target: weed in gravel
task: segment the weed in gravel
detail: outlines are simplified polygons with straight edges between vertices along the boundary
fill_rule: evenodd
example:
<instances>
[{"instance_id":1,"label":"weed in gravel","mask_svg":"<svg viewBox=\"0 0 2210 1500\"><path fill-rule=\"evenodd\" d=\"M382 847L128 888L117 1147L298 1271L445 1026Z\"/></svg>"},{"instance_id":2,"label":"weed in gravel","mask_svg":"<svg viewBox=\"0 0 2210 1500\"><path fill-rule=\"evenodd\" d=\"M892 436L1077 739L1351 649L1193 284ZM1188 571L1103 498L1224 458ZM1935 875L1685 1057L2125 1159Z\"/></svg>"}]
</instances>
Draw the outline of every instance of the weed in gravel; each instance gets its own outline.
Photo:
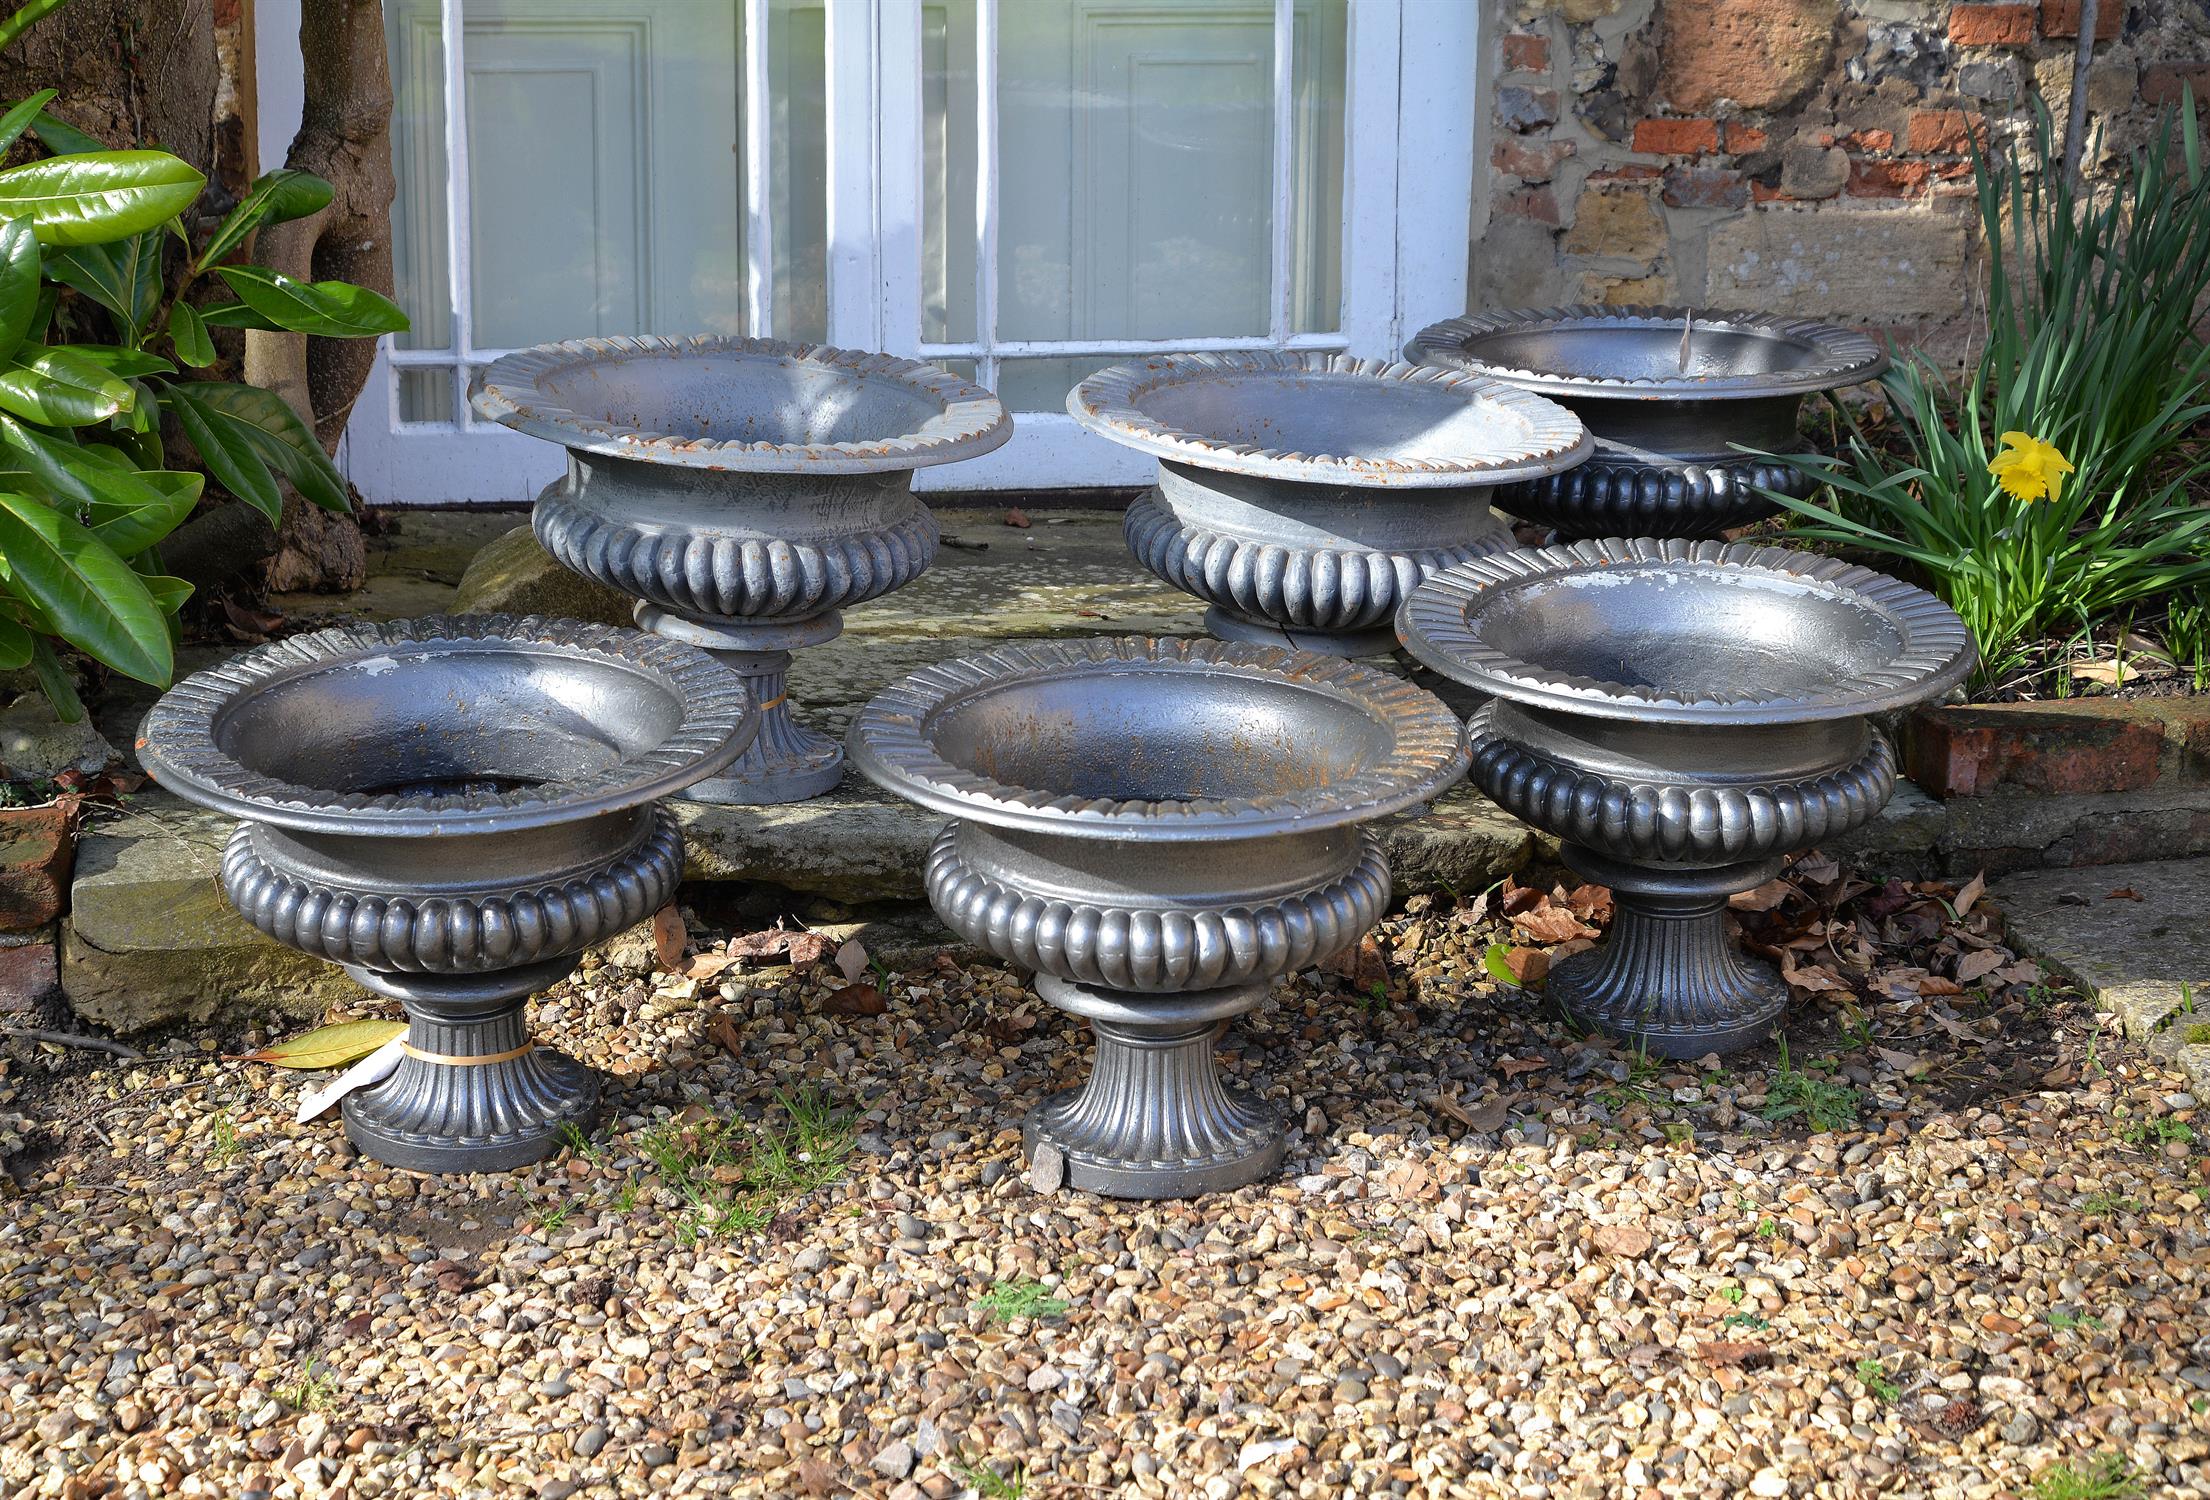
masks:
<instances>
[{"instance_id":1,"label":"weed in gravel","mask_svg":"<svg viewBox=\"0 0 2210 1500\"><path fill-rule=\"evenodd\" d=\"M2143 1207L2137 1200L2105 1190L2092 1193L2081 1199L2078 1209L2083 1217L2103 1217L2121 1213L2140 1213Z\"/></svg>"},{"instance_id":2,"label":"weed in gravel","mask_svg":"<svg viewBox=\"0 0 2210 1500\"><path fill-rule=\"evenodd\" d=\"M786 1201L841 1179L855 1142L853 1123L810 1090L796 1095L776 1095L789 1123L781 1128L764 1123L748 1129L733 1121L707 1120L690 1127L662 1126L643 1135L637 1147L682 1206L676 1218L677 1235L685 1244L716 1236L753 1232L766 1226Z\"/></svg>"},{"instance_id":3,"label":"weed in gravel","mask_svg":"<svg viewBox=\"0 0 2210 1500\"><path fill-rule=\"evenodd\" d=\"M2031 1493L2033 1500L2134 1500L2146 1494L2142 1478L2123 1455L2104 1453L2075 1463L2061 1463L2044 1470L2035 1478Z\"/></svg>"},{"instance_id":4,"label":"weed in gravel","mask_svg":"<svg viewBox=\"0 0 2210 1500\"><path fill-rule=\"evenodd\" d=\"M2153 1144L2160 1147L2172 1143L2192 1144L2196 1138L2193 1128L2186 1122L2170 1116L2160 1116L2152 1119L2131 1121L2120 1128L2118 1134L2121 1141L2136 1148L2147 1149Z\"/></svg>"},{"instance_id":5,"label":"weed in gravel","mask_svg":"<svg viewBox=\"0 0 2210 1500\"><path fill-rule=\"evenodd\" d=\"M1815 1133L1855 1128L1858 1123L1860 1096L1856 1089L1819 1075L1833 1070L1832 1060L1814 1060L1809 1072L1793 1067L1785 1037L1781 1038L1779 1072L1768 1087L1763 1117L1772 1123L1801 1116Z\"/></svg>"},{"instance_id":6,"label":"weed in gravel","mask_svg":"<svg viewBox=\"0 0 2210 1500\"><path fill-rule=\"evenodd\" d=\"M1860 1382L1875 1399L1883 1403L1892 1403L1901 1397L1901 1389L1886 1369L1882 1361L1875 1358L1861 1358L1856 1362L1855 1375Z\"/></svg>"},{"instance_id":7,"label":"weed in gravel","mask_svg":"<svg viewBox=\"0 0 2210 1500\"><path fill-rule=\"evenodd\" d=\"M228 1111L224 1110L214 1116L211 1126L211 1154L218 1165L227 1166L236 1160L243 1150L234 1121Z\"/></svg>"},{"instance_id":8,"label":"weed in gravel","mask_svg":"<svg viewBox=\"0 0 2210 1500\"><path fill-rule=\"evenodd\" d=\"M1029 1478L1026 1465L1017 1465L1010 1470L1002 1473L978 1462L961 1459L954 1462L961 1481L985 1500L1025 1500Z\"/></svg>"},{"instance_id":9,"label":"weed in gravel","mask_svg":"<svg viewBox=\"0 0 2210 1500\"><path fill-rule=\"evenodd\" d=\"M1052 1294L1043 1283L1025 1279L997 1281L974 1305L994 1321L1007 1322L1015 1318L1050 1318L1064 1313L1071 1305L1068 1301Z\"/></svg>"},{"instance_id":10,"label":"weed in gravel","mask_svg":"<svg viewBox=\"0 0 2210 1500\"><path fill-rule=\"evenodd\" d=\"M330 1410L336 1403L337 1385L334 1377L310 1358L297 1382L277 1388L273 1393L280 1404L295 1412L322 1412Z\"/></svg>"}]
</instances>

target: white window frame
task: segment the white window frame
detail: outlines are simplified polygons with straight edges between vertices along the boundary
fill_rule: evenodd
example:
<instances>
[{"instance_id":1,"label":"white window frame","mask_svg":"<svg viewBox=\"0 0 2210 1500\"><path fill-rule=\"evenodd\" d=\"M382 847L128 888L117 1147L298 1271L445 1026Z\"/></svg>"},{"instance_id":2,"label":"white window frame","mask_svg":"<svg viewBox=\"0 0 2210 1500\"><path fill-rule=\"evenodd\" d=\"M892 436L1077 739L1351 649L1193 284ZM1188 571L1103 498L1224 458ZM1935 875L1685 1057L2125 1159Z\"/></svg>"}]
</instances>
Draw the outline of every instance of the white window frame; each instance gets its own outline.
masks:
<instances>
[{"instance_id":1,"label":"white window frame","mask_svg":"<svg viewBox=\"0 0 2210 1500\"><path fill-rule=\"evenodd\" d=\"M1464 311L1479 117L1483 5L1473 0L1349 0L1339 326L1333 333L1290 333L1293 0L1275 0L1273 219L1268 333L1178 340L1009 340L997 338L996 46L1000 0L976 0L976 192L974 204L977 339L942 343L922 341L922 0L826 0L828 342L936 360L973 359L985 384L1003 359L1024 356L1107 356L1189 351L1310 349L1394 358L1412 331ZM471 346L469 180L462 0L443 0L448 259L454 345L448 350L399 350L385 337L338 459L371 504L525 503L565 468L558 449L499 427L469 423L457 408L450 423L400 423L396 371L409 367L479 368L504 351ZM1082 431L1062 412L1017 414L1014 441L983 459L919 471L924 490L1009 490L1148 483L1153 461ZM747 327L772 328L773 213L769 187L768 0L744 0ZM296 67L297 0L262 0L257 30L264 73Z\"/></svg>"}]
</instances>

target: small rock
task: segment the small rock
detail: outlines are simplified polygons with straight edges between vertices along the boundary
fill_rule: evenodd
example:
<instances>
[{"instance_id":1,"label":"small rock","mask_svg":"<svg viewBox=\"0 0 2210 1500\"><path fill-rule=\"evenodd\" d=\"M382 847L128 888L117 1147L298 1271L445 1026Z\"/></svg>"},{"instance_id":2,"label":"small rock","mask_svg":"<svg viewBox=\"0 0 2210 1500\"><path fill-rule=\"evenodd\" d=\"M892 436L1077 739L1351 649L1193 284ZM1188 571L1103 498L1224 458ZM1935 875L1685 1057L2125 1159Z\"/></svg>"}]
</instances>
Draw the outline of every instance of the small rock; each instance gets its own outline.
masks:
<instances>
[{"instance_id":1,"label":"small rock","mask_svg":"<svg viewBox=\"0 0 2210 1500\"><path fill-rule=\"evenodd\" d=\"M870 1461L870 1467L891 1478L902 1479L912 1470L916 1457L913 1447L905 1440L899 1439L877 1451Z\"/></svg>"},{"instance_id":2,"label":"small rock","mask_svg":"<svg viewBox=\"0 0 2210 1500\"><path fill-rule=\"evenodd\" d=\"M601 1423L592 1423L577 1438L574 1446L577 1454L586 1458L595 1457L605 1446L608 1436L607 1428Z\"/></svg>"},{"instance_id":3,"label":"small rock","mask_svg":"<svg viewBox=\"0 0 2210 1500\"><path fill-rule=\"evenodd\" d=\"M1628 1258L1640 1258L1654 1246L1654 1238L1649 1231L1637 1226L1608 1225L1597 1225L1592 1234L1592 1240L1596 1247L1603 1252Z\"/></svg>"}]
</instances>

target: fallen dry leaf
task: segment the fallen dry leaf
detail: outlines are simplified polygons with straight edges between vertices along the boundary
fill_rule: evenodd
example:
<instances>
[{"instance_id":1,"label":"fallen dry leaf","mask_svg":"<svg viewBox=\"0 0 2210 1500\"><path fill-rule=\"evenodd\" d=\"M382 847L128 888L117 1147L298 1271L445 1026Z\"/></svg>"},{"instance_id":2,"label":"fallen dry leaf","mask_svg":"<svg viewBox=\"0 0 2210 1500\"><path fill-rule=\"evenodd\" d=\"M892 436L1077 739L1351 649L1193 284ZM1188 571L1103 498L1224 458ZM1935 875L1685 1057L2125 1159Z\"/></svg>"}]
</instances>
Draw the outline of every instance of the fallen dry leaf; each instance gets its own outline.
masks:
<instances>
[{"instance_id":1,"label":"fallen dry leaf","mask_svg":"<svg viewBox=\"0 0 2210 1500\"><path fill-rule=\"evenodd\" d=\"M1592 1241L1598 1249L1606 1253L1631 1258L1640 1258L1654 1246L1654 1236L1647 1230L1636 1226L1614 1225L1597 1225L1592 1234Z\"/></svg>"},{"instance_id":2,"label":"fallen dry leaf","mask_svg":"<svg viewBox=\"0 0 2210 1500\"><path fill-rule=\"evenodd\" d=\"M836 950L832 961L835 967L848 983L857 983L869 970L869 956L865 947L856 938L847 941Z\"/></svg>"},{"instance_id":3,"label":"fallen dry leaf","mask_svg":"<svg viewBox=\"0 0 2210 1500\"><path fill-rule=\"evenodd\" d=\"M1990 948L1966 954L1959 961L1954 976L1960 983L1970 983L1986 976L2003 966L2008 956L2002 950Z\"/></svg>"},{"instance_id":4,"label":"fallen dry leaf","mask_svg":"<svg viewBox=\"0 0 2210 1500\"><path fill-rule=\"evenodd\" d=\"M1765 1368L1772 1362L1771 1350L1761 1343L1721 1340L1712 1340L1701 1343L1697 1351L1700 1358L1711 1365L1753 1370Z\"/></svg>"},{"instance_id":5,"label":"fallen dry leaf","mask_svg":"<svg viewBox=\"0 0 2210 1500\"><path fill-rule=\"evenodd\" d=\"M733 957L755 959L782 956L795 967L806 967L819 963L831 955L832 943L827 937L808 931L777 928L731 938L726 951Z\"/></svg>"},{"instance_id":6,"label":"fallen dry leaf","mask_svg":"<svg viewBox=\"0 0 2210 1500\"><path fill-rule=\"evenodd\" d=\"M1545 1070L1553 1066L1548 1059L1538 1058L1524 1059L1507 1055L1497 1059L1494 1064L1495 1070L1508 1079Z\"/></svg>"},{"instance_id":7,"label":"fallen dry leaf","mask_svg":"<svg viewBox=\"0 0 2210 1500\"><path fill-rule=\"evenodd\" d=\"M739 962L735 957L725 954L695 954L679 972L685 977L697 980L709 979Z\"/></svg>"},{"instance_id":8,"label":"fallen dry leaf","mask_svg":"<svg viewBox=\"0 0 2210 1500\"><path fill-rule=\"evenodd\" d=\"M1546 897L1543 903L1512 915L1511 920L1516 928L1534 941L1547 944L1561 943L1576 938L1593 936L1596 930L1584 922L1567 907L1551 904Z\"/></svg>"},{"instance_id":9,"label":"fallen dry leaf","mask_svg":"<svg viewBox=\"0 0 2210 1500\"><path fill-rule=\"evenodd\" d=\"M727 1012L718 1013L707 1029L707 1039L717 1044L733 1056L741 1055L742 1049L741 1039L733 1019Z\"/></svg>"},{"instance_id":10,"label":"fallen dry leaf","mask_svg":"<svg viewBox=\"0 0 2210 1500\"><path fill-rule=\"evenodd\" d=\"M822 1002L821 1009L823 1014L839 1016L873 1016L883 1014L887 1007L884 999L877 987L870 983L849 984L829 994Z\"/></svg>"},{"instance_id":11,"label":"fallen dry leaf","mask_svg":"<svg viewBox=\"0 0 2210 1500\"><path fill-rule=\"evenodd\" d=\"M1985 876L1983 871L1975 874L1957 894L1953 902L1954 910L1960 919L1971 911L1985 891Z\"/></svg>"},{"instance_id":12,"label":"fallen dry leaf","mask_svg":"<svg viewBox=\"0 0 2210 1500\"><path fill-rule=\"evenodd\" d=\"M2109 892L2105 899L2110 900L2128 900L2138 902L2145 901L2145 897L2130 887L2119 887Z\"/></svg>"},{"instance_id":13,"label":"fallen dry leaf","mask_svg":"<svg viewBox=\"0 0 2210 1500\"><path fill-rule=\"evenodd\" d=\"M1018 507L1014 507L1007 510L1004 517L1004 524L1008 527L1019 529L1027 529L1031 527L1031 520L1024 510Z\"/></svg>"},{"instance_id":14,"label":"fallen dry leaf","mask_svg":"<svg viewBox=\"0 0 2210 1500\"><path fill-rule=\"evenodd\" d=\"M1806 993L1847 992L1849 987L1841 977L1821 964L1798 964L1791 949L1782 949L1780 956L1780 968L1783 979L1792 988Z\"/></svg>"},{"instance_id":15,"label":"fallen dry leaf","mask_svg":"<svg viewBox=\"0 0 2210 1500\"><path fill-rule=\"evenodd\" d=\"M1540 949L1513 945L1500 956L1500 961L1518 984L1523 987L1539 982L1546 977L1550 964L1550 955Z\"/></svg>"},{"instance_id":16,"label":"fallen dry leaf","mask_svg":"<svg viewBox=\"0 0 2210 1500\"><path fill-rule=\"evenodd\" d=\"M1574 914L1586 922L1600 927L1609 922L1614 906L1613 895L1610 888L1593 884L1583 884L1563 893L1563 902Z\"/></svg>"},{"instance_id":17,"label":"fallen dry leaf","mask_svg":"<svg viewBox=\"0 0 2210 1500\"><path fill-rule=\"evenodd\" d=\"M688 944L688 936L685 924L677 908L671 903L655 913L651 923L651 934L656 960L661 969L673 972L681 970L683 957Z\"/></svg>"},{"instance_id":18,"label":"fallen dry leaf","mask_svg":"<svg viewBox=\"0 0 2210 1500\"><path fill-rule=\"evenodd\" d=\"M1347 979L1357 988L1365 990L1376 984L1386 984L1388 973L1385 960L1376 941L1368 935L1357 943L1321 960L1318 966L1321 971Z\"/></svg>"},{"instance_id":19,"label":"fallen dry leaf","mask_svg":"<svg viewBox=\"0 0 2210 1500\"><path fill-rule=\"evenodd\" d=\"M1795 891L1786 880L1774 879L1752 889L1730 896L1728 905L1736 911L1765 912L1777 908Z\"/></svg>"}]
</instances>

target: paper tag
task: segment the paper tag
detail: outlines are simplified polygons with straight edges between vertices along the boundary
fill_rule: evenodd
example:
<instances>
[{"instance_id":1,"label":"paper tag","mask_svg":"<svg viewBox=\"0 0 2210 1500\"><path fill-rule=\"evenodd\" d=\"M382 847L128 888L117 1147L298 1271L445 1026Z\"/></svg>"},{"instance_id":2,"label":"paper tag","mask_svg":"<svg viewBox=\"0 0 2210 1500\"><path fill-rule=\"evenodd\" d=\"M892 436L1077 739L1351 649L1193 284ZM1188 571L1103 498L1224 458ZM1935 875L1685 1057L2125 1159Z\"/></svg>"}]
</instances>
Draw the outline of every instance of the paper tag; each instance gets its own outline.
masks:
<instances>
[{"instance_id":1,"label":"paper tag","mask_svg":"<svg viewBox=\"0 0 2210 1500\"><path fill-rule=\"evenodd\" d=\"M402 1033L354 1064L324 1088L307 1091L301 1096L296 1121L302 1123L312 1120L324 1113L354 1090L380 1082L396 1069L404 1055L405 1037Z\"/></svg>"}]
</instances>

